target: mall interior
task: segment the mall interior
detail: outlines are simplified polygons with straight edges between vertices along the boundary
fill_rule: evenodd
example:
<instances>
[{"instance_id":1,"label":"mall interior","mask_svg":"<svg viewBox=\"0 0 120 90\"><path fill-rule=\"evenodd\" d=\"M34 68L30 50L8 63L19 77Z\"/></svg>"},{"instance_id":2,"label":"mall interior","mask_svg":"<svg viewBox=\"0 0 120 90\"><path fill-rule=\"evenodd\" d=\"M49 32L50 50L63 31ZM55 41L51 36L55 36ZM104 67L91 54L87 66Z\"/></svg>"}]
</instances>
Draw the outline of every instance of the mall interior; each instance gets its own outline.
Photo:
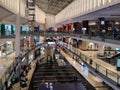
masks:
<instances>
[{"instance_id":1,"label":"mall interior","mask_svg":"<svg viewBox=\"0 0 120 90\"><path fill-rule=\"evenodd\" d=\"M120 90L120 0L0 0L0 90Z\"/></svg>"}]
</instances>

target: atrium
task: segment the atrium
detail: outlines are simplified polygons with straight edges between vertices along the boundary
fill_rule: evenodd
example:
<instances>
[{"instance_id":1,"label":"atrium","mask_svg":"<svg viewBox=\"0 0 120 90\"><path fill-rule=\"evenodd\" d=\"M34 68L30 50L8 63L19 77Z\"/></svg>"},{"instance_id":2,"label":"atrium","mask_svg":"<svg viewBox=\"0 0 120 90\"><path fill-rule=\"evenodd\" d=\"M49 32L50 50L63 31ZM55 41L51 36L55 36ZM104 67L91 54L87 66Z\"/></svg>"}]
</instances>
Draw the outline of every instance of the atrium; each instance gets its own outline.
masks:
<instances>
[{"instance_id":1,"label":"atrium","mask_svg":"<svg viewBox=\"0 0 120 90\"><path fill-rule=\"evenodd\" d=\"M0 0L0 90L120 90L120 0Z\"/></svg>"}]
</instances>

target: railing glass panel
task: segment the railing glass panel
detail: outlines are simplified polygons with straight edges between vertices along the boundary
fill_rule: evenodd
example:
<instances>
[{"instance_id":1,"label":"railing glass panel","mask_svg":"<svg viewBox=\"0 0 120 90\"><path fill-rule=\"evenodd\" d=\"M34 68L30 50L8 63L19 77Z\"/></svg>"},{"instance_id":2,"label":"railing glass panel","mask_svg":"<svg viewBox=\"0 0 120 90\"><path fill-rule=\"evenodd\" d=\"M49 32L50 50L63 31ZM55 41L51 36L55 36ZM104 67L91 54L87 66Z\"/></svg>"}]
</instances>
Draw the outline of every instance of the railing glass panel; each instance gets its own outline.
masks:
<instances>
[{"instance_id":1,"label":"railing glass panel","mask_svg":"<svg viewBox=\"0 0 120 90\"><path fill-rule=\"evenodd\" d=\"M113 80L113 81L117 82L117 76L119 76L115 73L109 70L107 70L107 76Z\"/></svg>"},{"instance_id":2,"label":"railing glass panel","mask_svg":"<svg viewBox=\"0 0 120 90\"><path fill-rule=\"evenodd\" d=\"M101 66L99 66L99 72L106 76L106 68L105 68Z\"/></svg>"},{"instance_id":3,"label":"railing glass panel","mask_svg":"<svg viewBox=\"0 0 120 90\"><path fill-rule=\"evenodd\" d=\"M106 68L105 67L98 64L91 59L87 57L83 54L80 52L75 54L79 55L77 56L81 56L82 57L78 59L80 64L83 60L84 61L97 71L109 78L115 82L120 85L120 76L116 73ZM73 51L76 49L73 47L71 48L74 48L70 51L74 50ZM92 60L92 63L89 61ZM69 50L70 50L70 49L69 48Z\"/></svg>"}]
</instances>

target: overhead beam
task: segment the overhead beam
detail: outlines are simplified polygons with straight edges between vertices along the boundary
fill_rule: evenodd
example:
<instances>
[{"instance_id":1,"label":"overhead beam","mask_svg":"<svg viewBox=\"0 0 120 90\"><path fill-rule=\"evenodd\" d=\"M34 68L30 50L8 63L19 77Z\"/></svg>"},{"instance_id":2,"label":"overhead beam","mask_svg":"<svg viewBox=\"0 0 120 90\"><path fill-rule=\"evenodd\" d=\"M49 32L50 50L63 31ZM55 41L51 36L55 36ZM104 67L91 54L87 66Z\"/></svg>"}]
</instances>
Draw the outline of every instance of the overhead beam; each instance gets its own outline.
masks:
<instances>
[{"instance_id":1,"label":"overhead beam","mask_svg":"<svg viewBox=\"0 0 120 90\"><path fill-rule=\"evenodd\" d=\"M0 21L4 21L5 19L14 15L15 14L10 14L6 15L0 18Z\"/></svg>"}]
</instances>

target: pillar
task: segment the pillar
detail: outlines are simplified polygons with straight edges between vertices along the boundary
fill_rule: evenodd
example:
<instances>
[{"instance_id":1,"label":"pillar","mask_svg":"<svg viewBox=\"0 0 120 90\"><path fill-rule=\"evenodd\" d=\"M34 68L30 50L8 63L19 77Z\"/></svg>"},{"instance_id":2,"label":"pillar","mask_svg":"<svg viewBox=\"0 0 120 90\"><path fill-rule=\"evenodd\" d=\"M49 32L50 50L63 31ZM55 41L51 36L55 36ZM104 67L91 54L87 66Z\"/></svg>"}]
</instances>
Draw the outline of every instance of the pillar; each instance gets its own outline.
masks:
<instances>
[{"instance_id":1,"label":"pillar","mask_svg":"<svg viewBox=\"0 0 120 90\"><path fill-rule=\"evenodd\" d=\"M73 27L73 23L71 23L71 29L73 32L74 25Z\"/></svg>"},{"instance_id":2,"label":"pillar","mask_svg":"<svg viewBox=\"0 0 120 90\"><path fill-rule=\"evenodd\" d=\"M32 35L30 36L29 37L29 47L33 47L34 45L34 36Z\"/></svg>"},{"instance_id":3,"label":"pillar","mask_svg":"<svg viewBox=\"0 0 120 90\"><path fill-rule=\"evenodd\" d=\"M54 55L53 57L54 53L53 49L49 46L48 46L46 47L45 48L45 55L44 53L45 57L45 61L47 61L47 57L49 54L52 58L53 61L54 59Z\"/></svg>"},{"instance_id":4,"label":"pillar","mask_svg":"<svg viewBox=\"0 0 120 90\"><path fill-rule=\"evenodd\" d=\"M15 37L15 56L18 57L20 53L20 16L18 15L16 15L16 24Z\"/></svg>"},{"instance_id":5,"label":"pillar","mask_svg":"<svg viewBox=\"0 0 120 90\"><path fill-rule=\"evenodd\" d=\"M46 42L46 28L47 24L46 21L46 17L45 19L44 30L44 42Z\"/></svg>"},{"instance_id":6,"label":"pillar","mask_svg":"<svg viewBox=\"0 0 120 90\"><path fill-rule=\"evenodd\" d=\"M98 49L98 53L100 54L104 54L104 45L99 44Z\"/></svg>"},{"instance_id":7,"label":"pillar","mask_svg":"<svg viewBox=\"0 0 120 90\"><path fill-rule=\"evenodd\" d=\"M29 37L29 47L33 47L34 45L34 37L35 36L31 35ZM34 32L34 27L35 23L33 22L31 22L31 24L30 31L33 32Z\"/></svg>"},{"instance_id":8,"label":"pillar","mask_svg":"<svg viewBox=\"0 0 120 90\"><path fill-rule=\"evenodd\" d=\"M85 50L86 50L87 46L87 42L86 41L82 41L82 43L79 47L80 49Z\"/></svg>"}]
</instances>

